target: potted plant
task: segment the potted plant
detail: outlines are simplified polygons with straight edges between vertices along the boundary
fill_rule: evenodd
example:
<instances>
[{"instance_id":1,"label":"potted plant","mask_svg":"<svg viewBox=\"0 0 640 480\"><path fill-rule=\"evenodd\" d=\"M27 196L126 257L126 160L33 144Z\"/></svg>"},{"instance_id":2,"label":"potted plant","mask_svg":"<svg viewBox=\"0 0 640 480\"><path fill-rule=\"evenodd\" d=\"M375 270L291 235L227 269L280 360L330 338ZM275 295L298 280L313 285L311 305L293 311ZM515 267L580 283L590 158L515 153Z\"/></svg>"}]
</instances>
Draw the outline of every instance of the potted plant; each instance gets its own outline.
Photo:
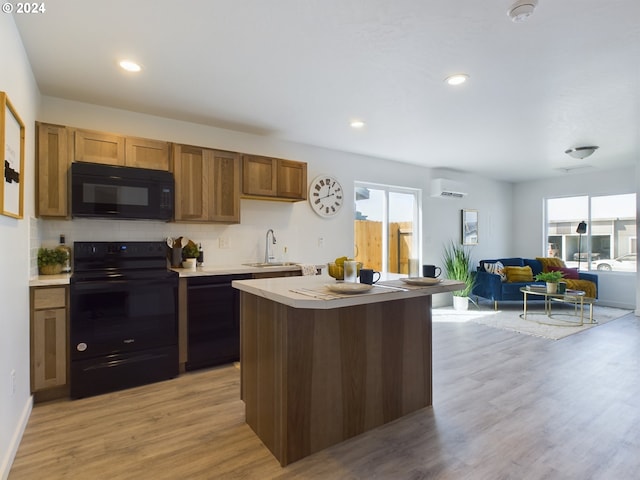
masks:
<instances>
[{"instance_id":1,"label":"potted plant","mask_svg":"<svg viewBox=\"0 0 640 480\"><path fill-rule=\"evenodd\" d=\"M57 274L61 273L64 264L66 260L66 252L57 248L51 249L42 247L38 250L37 261L40 274L44 275Z\"/></svg>"},{"instance_id":2,"label":"potted plant","mask_svg":"<svg viewBox=\"0 0 640 480\"><path fill-rule=\"evenodd\" d=\"M182 249L183 259L182 267L190 269L195 270L196 266L196 260L199 254L198 247L194 243L190 242Z\"/></svg>"},{"instance_id":3,"label":"potted plant","mask_svg":"<svg viewBox=\"0 0 640 480\"><path fill-rule=\"evenodd\" d=\"M563 272L559 271L551 271L547 272L542 272L535 275L535 281L542 281L546 282L546 287L547 293L556 293L557 289L558 283L564 276Z\"/></svg>"},{"instance_id":4,"label":"potted plant","mask_svg":"<svg viewBox=\"0 0 640 480\"><path fill-rule=\"evenodd\" d=\"M462 290L453 291L454 310L466 310L468 306L469 295L473 287L475 280L475 276L472 270L472 265L470 253L470 249L452 242L444 248L443 261L443 265L448 279L464 282L465 286Z\"/></svg>"}]
</instances>

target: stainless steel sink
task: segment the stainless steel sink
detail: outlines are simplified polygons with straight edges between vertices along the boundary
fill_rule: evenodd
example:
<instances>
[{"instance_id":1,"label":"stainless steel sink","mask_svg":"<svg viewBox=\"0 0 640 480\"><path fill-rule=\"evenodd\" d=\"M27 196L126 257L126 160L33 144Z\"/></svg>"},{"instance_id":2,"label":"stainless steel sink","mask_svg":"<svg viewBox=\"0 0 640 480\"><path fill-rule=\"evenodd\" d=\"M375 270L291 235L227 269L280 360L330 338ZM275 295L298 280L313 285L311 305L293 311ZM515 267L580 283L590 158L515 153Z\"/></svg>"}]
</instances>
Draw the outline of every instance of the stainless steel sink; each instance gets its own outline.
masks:
<instances>
[{"instance_id":1,"label":"stainless steel sink","mask_svg":"<svg viewBox=\"0 0 640 480\"><path fill-rule=\"evenodd\" d=\"M258 262L254 263L244 263L245 266L258 267L262 268L263 267L269 267L288 266L292 266L299 265L298 263L292 262Z\"/></svg>"}]
</instances>

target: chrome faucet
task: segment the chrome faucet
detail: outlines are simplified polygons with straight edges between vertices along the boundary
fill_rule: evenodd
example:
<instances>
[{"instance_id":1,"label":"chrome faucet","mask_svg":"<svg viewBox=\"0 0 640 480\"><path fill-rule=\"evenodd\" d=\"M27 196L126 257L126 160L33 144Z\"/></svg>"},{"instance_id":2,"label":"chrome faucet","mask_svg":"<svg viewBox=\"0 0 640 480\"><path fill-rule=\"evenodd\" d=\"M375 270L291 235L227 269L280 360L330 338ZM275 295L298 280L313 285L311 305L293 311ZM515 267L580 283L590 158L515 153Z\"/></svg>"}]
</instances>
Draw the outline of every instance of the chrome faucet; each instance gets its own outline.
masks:
<instances>
[{"instance_id":1,"label":"chrome faucet","mask_svg":"<svg viewBox=\"0 0 640 480\"><path fill-rule=\"evenodd\" d=\"M275 255L274 257L273 253L270 248L269 239L269 234L271 234L272 238L272 244L274 245L276 244L276 240L273 229L269 229L266 234L265 254L265 258L264 262L267 263L272 263L275 259Z\"/></svg>"}]
</instances>

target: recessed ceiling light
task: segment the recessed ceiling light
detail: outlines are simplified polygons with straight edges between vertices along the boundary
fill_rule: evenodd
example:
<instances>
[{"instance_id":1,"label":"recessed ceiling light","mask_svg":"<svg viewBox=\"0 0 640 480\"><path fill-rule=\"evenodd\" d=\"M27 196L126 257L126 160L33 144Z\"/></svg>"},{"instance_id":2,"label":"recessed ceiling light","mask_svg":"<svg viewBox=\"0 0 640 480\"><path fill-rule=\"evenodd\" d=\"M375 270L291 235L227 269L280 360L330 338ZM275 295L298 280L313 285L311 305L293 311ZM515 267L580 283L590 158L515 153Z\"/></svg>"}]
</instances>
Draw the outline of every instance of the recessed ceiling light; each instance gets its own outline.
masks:
<instances>
[{"instance_id":1,"label":"recessed ceiling light","mask_svg":"<svg viewBox=\"0 0 640 480\"><path fill-rule=\"evenodd\" d=\"M354 120L350 122L350 125L352 128L359 129L363 128L365 126L365 122L361 120Z\"/></svg>"},{"instance_id":2,"label":"recessed ceiling light","mask_svg":"<svg viewBox=\"0 0 640 480\"><path fill-rule=\"evenodd\" d=\"M137 72L141 71L141 66L137 63L133 61L129 60L123 60L119 62L120 67L127 71L132 72Z\"/></svg>"},{"instance_id":3,"label":"recessed ceiling light","mask_svg":"<svg viewBox=\"0 0 640 480\"><path fill-rule=\"evenodd\" d=\"M453 74L455 75L448 76L445 80L447 84L455 86L460 85L464 83L469 79L469 75L465 74Z\"/></svg>"}]
</instances>

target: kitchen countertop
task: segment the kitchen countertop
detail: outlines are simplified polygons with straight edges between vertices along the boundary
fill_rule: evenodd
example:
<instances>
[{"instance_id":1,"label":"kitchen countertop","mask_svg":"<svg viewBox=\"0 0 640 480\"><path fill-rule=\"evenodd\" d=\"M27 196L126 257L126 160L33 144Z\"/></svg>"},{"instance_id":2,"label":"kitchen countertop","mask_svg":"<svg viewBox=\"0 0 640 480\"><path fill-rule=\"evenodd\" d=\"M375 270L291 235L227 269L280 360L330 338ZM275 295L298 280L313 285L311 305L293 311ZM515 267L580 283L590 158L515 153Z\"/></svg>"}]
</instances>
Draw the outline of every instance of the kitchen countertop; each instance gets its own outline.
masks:
<instances>
[{"instance_id":1,"label":"kitchen countertop","mask_svg":"<svg viewBox=\"0 0 640 480\"><path fill-rule=\"evenodd\" d=\"M182 277L210 276L217 275L240 274L263 273L289 271L298 271L301 269L300 265L286 265L263 267L256 267L238 264L231 265L209 266L197 267L196 271L180 268L171 268L175 271ZM29 280L29 287L42 287L62 285L62 286L70 284L71 274L44 275L40 275ZM326 264L316 265L318 269L326 268Z\"/></svg>"},{"instance_id":2,"label":"kitchen countertop","mask_svg":"<svg viewBox=\"0 0 640 480\"><path fill-rule=\"evenodd\" d=\"M381 281L370 290L364 293L350 294L335 293L326 288L327 284L335 284L336 280L326 274L316 276L271 278L233 281L232 286L242 291L280 303L294 308L309 309L328 309L405 299L459 290L465 285L461 282L457 282L450 280L444 280L434 286L419 286L409 285L397 279ZM396 288L383 288L386 286Z\"/></svg>"}]
</instances>

